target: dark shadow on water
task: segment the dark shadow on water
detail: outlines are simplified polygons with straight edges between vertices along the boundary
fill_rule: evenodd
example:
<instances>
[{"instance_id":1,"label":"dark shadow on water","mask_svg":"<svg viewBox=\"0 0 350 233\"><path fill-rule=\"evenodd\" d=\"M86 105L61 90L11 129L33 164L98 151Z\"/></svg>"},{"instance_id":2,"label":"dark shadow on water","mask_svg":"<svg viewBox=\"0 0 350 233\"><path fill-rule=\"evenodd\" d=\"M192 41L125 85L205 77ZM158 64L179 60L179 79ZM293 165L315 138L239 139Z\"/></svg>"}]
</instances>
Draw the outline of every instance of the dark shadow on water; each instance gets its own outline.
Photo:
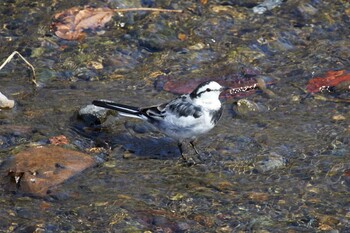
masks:
<instances>
[{"instance_id":1,"label":"dark shadow on water","mask_svg":"<svg viewBox=\"0 0 350 233\"><path fill-rule=\"evenodd\" d=\"M128 157L140 158L145 159L160 159L164 160L171 159L178 159L181 155L176 142L170 138L166 137L153 137L147 134L148 133L142 134L131 134L126 131L119 133L111 132L103 130L99 126L93 127L87 127L84 125L79 123L75 123L71 128L71 133L75 134L76 142L79 141L79 146L84 145L86 146L90 144L84 141L90 141L94 142L95 146L99 147L103 147L114 150L121 150L127 153L129 152L132 155ZM78 140L76 136L80 136ZM122 149L118 149L119 146ZM138 136L142 135L142 137Z\"/></svg>"},{"instance_id":2,"label":"dark shadow on water","mask_svg":"<svg viewBox=\"0 0 350 233\"><path fill-rule=\"evenodd\" d=\"M159 138L145 137L141 137L141 138L128 135L119 135L113 138L113 142L117 144L122 145L122 149L131 153L136 157L142 158L163 159L172 159L180 157L180 152L175 142L169 138L165 137Z\"/></svg>"}]
</instances>

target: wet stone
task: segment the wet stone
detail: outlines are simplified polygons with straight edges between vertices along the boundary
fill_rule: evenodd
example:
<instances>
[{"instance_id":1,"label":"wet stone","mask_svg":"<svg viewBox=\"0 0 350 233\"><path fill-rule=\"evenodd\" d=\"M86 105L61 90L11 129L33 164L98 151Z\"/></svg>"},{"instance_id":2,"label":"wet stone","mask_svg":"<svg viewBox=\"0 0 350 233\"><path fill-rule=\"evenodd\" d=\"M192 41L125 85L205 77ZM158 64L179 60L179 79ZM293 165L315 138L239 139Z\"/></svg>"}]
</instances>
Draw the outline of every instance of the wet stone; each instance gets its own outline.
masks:
<instances>
[{"instance_id":1,"label":"wet stone","mask_svg":"<svg viewBox=\"0 0 350 233\"><path fill-rule=\"evenodd\" d=\"M4 95L0 92L0 109L3 108L13 108L14 106L14 100L10 100Z\"/></svg>"},{"instance_id":2,"label":"wet stone","mask_svg":"<svg viewBox=\"0 0 350 233\"><path fill-rule=\"evenodd\" d=\"M79 68L74 71L73 74L76 79L81 80L91 81L97 79L98 74L93 71L93 70L83 67L85 68Z\"/></svg>"},{"instance_id":3,"label":"wet stone","mask_svg":"<svg viewBox=\"0 0 350 233\"><path fill-rule=\"evenodd\" d=\"M111 111L101 107L98 107L94 105L90 104L80 109L78 115L83 121L89 125L99 124L103 122L104 122L107 117L109 112L111 112Z\"/></svg>"},{"instance_id":4,"label":"wet stone","mask_svg":"<svg viewBox=\"0 0 350 233\"><path fill-rule=\"evenodd\" d=\"M0 182L4 189L11 192L17 192L34 195L35 196L44 196L52 192L57 186L73 176L94 165L95 163L94 159L88 155L80 152L49 145L48 147L34 147L20 152L3 163L0 170L1 176Z\"/></svg>"},{"instance_id":5,"label":"wet stone","mask_svg":"<svg viewBox=\"0 0 350 233\"><path fill-rule=\"evenodd\" d=\"M265 112L268 110L265 106L259 103L246 99L241 99L237 101L236 105L233 106L233 110L240 116L248 116L254 114L254 113Z\"/></svg>"},{"instance_id":6,"label":"wet stone","mask_svg":"<svg viewBox=\"0 0 350 233\"><path fill-rule=\"evenodd\" d=\"M271 10L276 7L282 4L283 1L281 0L266 0L264 1L258 5L254 7L253 8L253 12L257 14L262 14L266 12L267 10Z\"/></svg>"}]
</instances>

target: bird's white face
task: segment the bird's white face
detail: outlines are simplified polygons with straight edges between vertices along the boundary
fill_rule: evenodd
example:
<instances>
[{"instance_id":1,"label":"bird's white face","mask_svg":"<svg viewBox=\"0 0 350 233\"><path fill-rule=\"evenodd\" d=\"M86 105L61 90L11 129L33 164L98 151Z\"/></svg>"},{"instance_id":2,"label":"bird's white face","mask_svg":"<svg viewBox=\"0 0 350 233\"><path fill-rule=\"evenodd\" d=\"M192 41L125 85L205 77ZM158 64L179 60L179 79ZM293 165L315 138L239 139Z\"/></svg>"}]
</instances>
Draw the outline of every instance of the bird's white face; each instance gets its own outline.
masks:
<instances>
[{"instance_id":1,"label":"bird's white face","mask_svg":"<svg viewBox=\"0 0 350 233\"><path fill-rule=\"evenodd\" d=\"M191 93L191 97L192 97L194 102L198 104L202 105L211 109L218 109L222 106L221 105L219 98L220 93L225 89L221 85L214 81L210 81L201 84Z\"/></svg>"}]
</instances>

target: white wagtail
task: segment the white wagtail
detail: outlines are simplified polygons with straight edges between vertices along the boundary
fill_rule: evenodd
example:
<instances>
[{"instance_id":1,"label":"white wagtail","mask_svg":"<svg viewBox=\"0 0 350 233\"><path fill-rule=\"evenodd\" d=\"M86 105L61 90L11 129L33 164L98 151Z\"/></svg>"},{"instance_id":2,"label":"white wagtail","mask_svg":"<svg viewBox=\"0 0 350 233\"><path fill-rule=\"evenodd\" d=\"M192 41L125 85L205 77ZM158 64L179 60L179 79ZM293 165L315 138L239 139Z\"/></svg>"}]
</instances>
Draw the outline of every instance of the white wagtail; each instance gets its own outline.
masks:
<instances>
[{"instance_id":1,"label":"white wagtail","mask_svg":"<svg viewBox=\"0 0 350 233\"><path fill-rule=\"evenodd\" d=\"M189 94L185 94L178 97L169 102L158 105L147 107L134 107L116 103L106 100L94 100L92 103L97 106L106 108L118 111L120 115L144 120L152 124L161 132L177 141L182 157L185 161L187 160L183 153L182 145L184 141L188 140L198 155L198 151L194 145L194 141L198 136L211 130L216 125L222 114L223 108L219 99L220 93L230 88L224 87L214 81L208 81L203 83L202 83Z\"/></svg>"}]
</instances>

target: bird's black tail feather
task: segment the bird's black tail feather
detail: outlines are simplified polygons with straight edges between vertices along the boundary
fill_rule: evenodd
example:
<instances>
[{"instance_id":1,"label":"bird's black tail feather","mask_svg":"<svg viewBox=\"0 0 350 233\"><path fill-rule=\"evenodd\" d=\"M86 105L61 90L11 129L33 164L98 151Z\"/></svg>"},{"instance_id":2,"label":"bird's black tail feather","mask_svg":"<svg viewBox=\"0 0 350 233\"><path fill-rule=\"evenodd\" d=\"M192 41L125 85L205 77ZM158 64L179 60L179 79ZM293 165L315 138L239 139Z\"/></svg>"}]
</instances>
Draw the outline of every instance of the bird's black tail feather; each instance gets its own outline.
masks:
<instances>
[{"instance_id":1,"label":"bird's black tail feather","mask_svg":"<svg viewBox=\"0 0 350 233\"><path fill-rule=\"evenodd\" d=\"M101 107L118 111L120 114L121 115L131 117L142 118L141 115L139 108L131 106L120 104L106 100L94 100L92 103L93 105Z\"/></svg>"}]
</instances>

